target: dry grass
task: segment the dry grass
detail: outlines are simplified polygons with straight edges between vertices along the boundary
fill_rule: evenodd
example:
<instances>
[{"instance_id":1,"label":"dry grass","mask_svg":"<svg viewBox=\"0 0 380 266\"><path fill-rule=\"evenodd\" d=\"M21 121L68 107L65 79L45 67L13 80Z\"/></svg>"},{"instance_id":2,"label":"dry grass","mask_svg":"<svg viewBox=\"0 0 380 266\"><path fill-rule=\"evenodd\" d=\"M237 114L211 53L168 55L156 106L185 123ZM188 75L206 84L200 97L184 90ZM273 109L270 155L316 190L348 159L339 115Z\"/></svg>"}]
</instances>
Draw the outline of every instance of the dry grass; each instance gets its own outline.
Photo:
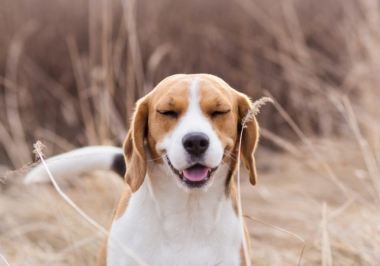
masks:
<instances>
[{"instance_id":1,"label":"dry grass","mask_svg":"<svg viewBox=\"0 0 380 266\"><path fill-rule=\"evenodd\" d=\"M243 212L262 222L248 220L252 243L252 261L254 265L297 265L303 244L299 239L265 223L280 227L301 237L307 243L301 265L377 265L380 260L379 214L380 194L380 125L379 118L380 92L380 8L377 0L350 1L276 0L194 1L174 0L146 1L124 1L129 4L123 7L118 0L43 1L0 0L0 173L23 166L32 161L32 143L39 138L45 143L47 156L89 144L121 144L125 137L134 102L148 91L162 78L174 73L206 72L220 76L234 87L256 99L264 94L275 99L274 107L264 107L259 117L263 144L257 153L259 172L259 186L251 188L242 175ZM6 260L11 265L93 265L102 236L66 204L51 186L22 186L22 174L0 178L0 266ZM62 189L83 210L103 226L107 226L121 191L120 181L107 172L60 182ZM262 146L277 147L277 153Z\"/></svg>"}]
</instances>

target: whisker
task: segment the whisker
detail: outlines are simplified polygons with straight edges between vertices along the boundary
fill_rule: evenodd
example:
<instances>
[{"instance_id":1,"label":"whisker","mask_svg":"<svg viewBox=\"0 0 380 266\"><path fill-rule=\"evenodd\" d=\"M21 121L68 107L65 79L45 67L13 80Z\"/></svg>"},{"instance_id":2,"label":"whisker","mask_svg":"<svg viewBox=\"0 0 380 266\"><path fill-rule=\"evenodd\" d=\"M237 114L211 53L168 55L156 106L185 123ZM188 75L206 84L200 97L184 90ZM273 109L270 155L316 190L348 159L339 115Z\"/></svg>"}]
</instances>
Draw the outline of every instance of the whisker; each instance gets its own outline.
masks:
<instances>
[{"instance_id":1,"label":"whisker","mask_svg":"<svg viewBox=\"0 0 380 266\"><path fill-rule=\"evenodd\" d=\"M231 169L227 164L222 161L223 165L224 164L230 171Z\"/></svg>"},{"instance_id":2,"label":"whisker","mask_svg":"<svg viewBox=\"0 0 380 266\"><path fill-rule=\"evenodd\" d=\"M226 150L225 149L224 153L232 156L237 157L237 155L233 153Z\"/></svg>"},{"instance_id":3,"label":"whisker","mask_svg":"<svg viewBox=\"0 0 380 266\"><path fill-rule=\"evenodd\" d=\"M153 159L145 160L148 161L153 161L161 159L165 158L163 157L167 155L167 153L166 153L161 156L157 158Z\"/></svg>"},{"instance_id":4,"label":"whisker","mask_svg":"<svg viewBox=\"0 0 380 266\"><path fill-rule=\"evenodd\" d=\"M225 152L224 155L231 159L235 161L237 160L236 155L232 153L229 153L229 154Z\"/></svg>"}]
</instances>

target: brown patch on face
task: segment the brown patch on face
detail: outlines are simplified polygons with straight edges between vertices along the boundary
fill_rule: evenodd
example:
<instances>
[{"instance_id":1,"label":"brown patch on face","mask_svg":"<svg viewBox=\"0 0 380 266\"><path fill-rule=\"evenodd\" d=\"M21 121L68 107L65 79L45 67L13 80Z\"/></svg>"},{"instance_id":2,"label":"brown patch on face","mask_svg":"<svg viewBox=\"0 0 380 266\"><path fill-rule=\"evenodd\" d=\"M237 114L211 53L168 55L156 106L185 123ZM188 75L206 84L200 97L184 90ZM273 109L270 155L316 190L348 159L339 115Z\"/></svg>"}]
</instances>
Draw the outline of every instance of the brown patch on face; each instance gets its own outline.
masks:
<instances>
[{"instance_id":1,"label":"brown patch on face","mask_svg":"<svg viewBox=\"0 0 380 266\"><path fill-rule=\"evenodd\" d=\"M151 97L149 114L148 129L149 127L147 140L152 159L156 159L157 164L163 162L161 158L163 151L156 150L156 145L164 139L174 128L180 119L186 111L188 107L189 84L191 80L190 76L186 75L177 75L167 78L157 86L152 93ZM169 112L172 112L177 116L175 117L171 114L164 115Z\"/></svg>"},{"instance_id":2,"label":"brown patch on face","mask_svg":"<svg viewBox=\"0 0 380 266\"><path fill-rule=\"evenodd\" d=\"M214 130L217 134L227 154L224 159L224 163L228 161L228 157L237 158L232 154L235 150L235 146L238 136L237 132L238 116L238 111L237 104L235 100L234 91L222 80L212 76L207 76L202 78L200 85L200 90L201 96L200 105L203 112L210 122Z\"/></svg>"}]
</instances>

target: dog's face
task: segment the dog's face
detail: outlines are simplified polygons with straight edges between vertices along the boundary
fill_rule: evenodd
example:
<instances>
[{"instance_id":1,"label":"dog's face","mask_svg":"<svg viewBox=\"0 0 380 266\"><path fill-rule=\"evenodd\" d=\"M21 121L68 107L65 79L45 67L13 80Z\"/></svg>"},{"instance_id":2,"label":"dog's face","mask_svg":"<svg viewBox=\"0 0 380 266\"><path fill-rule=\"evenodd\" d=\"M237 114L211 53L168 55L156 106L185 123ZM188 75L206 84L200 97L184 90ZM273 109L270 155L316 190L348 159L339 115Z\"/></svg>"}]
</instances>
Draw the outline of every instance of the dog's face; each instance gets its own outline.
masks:
<instances>
[{"instance_id":1,"label":"dog's face","mask_svg":"<svg viewBox=\"0 0 380 266\"><path fill-rule=\"evenodd\" d=\"M188 190L200 188L206 188L212 185L214 173L222 163L228 163L234 170L236 163L237 145L242 128L241 121L251 108L251 102L246 96L234 90L221 79L211 75L198 74L196 75L175 75L167 78L157 85L154 90L138 102L131 126L124 147L127 164L126 180L134 192L140 187L146 174L146 146L149 151L151 160L155 160L155 163L167 164L180 186ZM242 151L242 158L250 173L251 184L256 184L256 173L253 155L258 139L258 128L255 118L244 128Z\"/></svg>"}]
</instances>

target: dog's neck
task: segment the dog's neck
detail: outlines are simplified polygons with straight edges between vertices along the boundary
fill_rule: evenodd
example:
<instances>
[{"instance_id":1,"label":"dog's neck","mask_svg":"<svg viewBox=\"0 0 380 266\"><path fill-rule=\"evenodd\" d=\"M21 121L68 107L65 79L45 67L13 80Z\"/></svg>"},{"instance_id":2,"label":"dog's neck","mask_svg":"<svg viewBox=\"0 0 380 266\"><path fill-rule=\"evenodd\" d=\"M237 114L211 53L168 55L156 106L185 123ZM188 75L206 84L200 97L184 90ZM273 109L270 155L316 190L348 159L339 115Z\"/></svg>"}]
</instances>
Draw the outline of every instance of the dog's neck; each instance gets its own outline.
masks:
<instances>
[{"instance_id":1,"label":"dog's neck","mask_svg":"<svg viewBox=\"0 0 380 266\"><path fill-rule=\"evenodd\" d=\"M225 183L229 170L227 166L221 165L212 178L214 182L205 190L186 190L178 185L178 179L165 164L157 164L152 161L148 165L145 179L141 187L132 195L126 211L121 217L114 222L111 234L119 239L127 246L138 253L148 264L154 264L159 260L164 265L175 265L174 262L180 261L182 265L238 265L240 261L240 248L242 239L239 228L240 224L231 200L226 193ZM122 258L120 265L128 265L132 264L129 260L125 259L125 255L110 242L109 251L111 257Z\"/></svg>"},{"instance_id":2,"label":"dog's neck","mask_svg":"<svg viewBox=\"0 0 380 266\"><path fill-rule=\"evenodd\" d=\"M148 163L147 176L141 188L139 189L146 201L154 205L154 211L158 216L161 221L176 221L179 225L184 223L188 224L201 225L202 230L210 231L220 218L220 213L226 208L230 208L231 204L230 199L226 197L225 189L225 183L229 170L226 165L221 165L212 178L212 183L206 189L191 189L182 187L178 178L165 163L162 164Z\"/></svg>"}]
</instances>

